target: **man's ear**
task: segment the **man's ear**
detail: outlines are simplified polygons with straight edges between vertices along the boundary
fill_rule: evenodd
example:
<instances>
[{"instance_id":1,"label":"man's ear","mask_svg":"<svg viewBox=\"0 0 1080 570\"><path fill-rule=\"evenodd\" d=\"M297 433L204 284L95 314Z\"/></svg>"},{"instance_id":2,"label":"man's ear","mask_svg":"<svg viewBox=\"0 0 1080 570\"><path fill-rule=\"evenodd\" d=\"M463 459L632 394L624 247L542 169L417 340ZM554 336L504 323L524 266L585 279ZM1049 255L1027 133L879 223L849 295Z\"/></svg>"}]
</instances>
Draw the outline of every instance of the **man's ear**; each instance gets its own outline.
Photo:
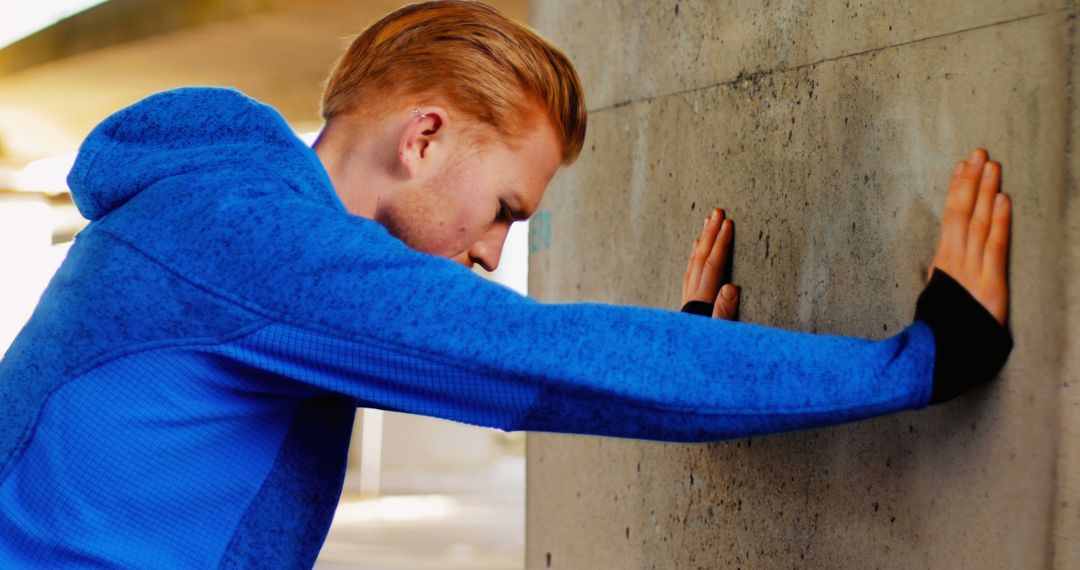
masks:
<instances>
[{"instance_id":1,"label":"man's ear","mask_svg":"<svg viewBox=\"0 0 1080 570\"><path fill-rule=\"evenodd\" d=\"M430 164L434 154L444 146L446 142L449 119L447 112L441 107L432 106L419 109L419 113L415 112L411 115L400 133L397 149L398 162L405 172L410 178L416 176L423 166Z\"/></svg>"}]
</instances>

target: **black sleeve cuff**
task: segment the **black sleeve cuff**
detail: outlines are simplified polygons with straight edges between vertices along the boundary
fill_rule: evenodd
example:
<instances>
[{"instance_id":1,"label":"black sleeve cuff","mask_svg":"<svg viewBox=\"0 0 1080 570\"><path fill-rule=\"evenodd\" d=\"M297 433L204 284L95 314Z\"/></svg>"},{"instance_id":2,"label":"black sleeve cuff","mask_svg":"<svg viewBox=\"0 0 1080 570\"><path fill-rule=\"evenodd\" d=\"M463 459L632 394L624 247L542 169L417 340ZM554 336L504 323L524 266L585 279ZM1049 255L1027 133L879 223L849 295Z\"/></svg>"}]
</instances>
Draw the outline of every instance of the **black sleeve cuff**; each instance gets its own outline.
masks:
<instances>
[{"instance_id":1,"label":"black sleeve cuff","mask_svg":"<svg viewBox=\"0 0 1080 570\"><path fill-rule=\"evenodd\" d=\"M682 307L681 312L705 316L706 317L711 317L714 309L714 304L701 301L692 301L694 300L688 302Z\"/></svg>"},{"instance_id":2,"label":"black sleeve cuff","mask_svg":"<svg viewBox=\"0 0 1080 570\"><path fill-rule=\"evenodd\" d=\"M950 400L973 387L993 379L1003 366L1013 346L1013 340L1009 328L1002 326L961 284L936 267L930 281L918 298L914 319L926 322L933 331L936 345L931 405Z\"/></svg>"}]
</instances>

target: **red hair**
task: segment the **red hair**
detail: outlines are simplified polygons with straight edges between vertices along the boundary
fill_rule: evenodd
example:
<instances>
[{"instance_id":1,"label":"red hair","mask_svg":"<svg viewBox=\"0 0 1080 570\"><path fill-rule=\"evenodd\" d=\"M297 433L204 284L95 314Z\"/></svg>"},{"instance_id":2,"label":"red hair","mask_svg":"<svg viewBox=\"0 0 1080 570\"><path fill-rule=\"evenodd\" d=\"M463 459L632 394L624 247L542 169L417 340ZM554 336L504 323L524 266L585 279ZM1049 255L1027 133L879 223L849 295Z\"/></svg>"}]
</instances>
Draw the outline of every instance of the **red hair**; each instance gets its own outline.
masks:
<instances>
[{"instance_id":1,"label":"red hair","mask_svg":"<svg viewBox=\"0 0 1080 570\"><path fill-rule=\"evenodd\" d=\"M358 113L369 116L390 111L391 102L412 95L436 95L444 97L451 106L473 119L490 126L509 141L533 123L539 110L545 114L560 139L563 165L575 161L583 145L586 127L586 111L580 79L567 56L531 29L507 18L490 6L470 0L439 0L408 5L385 16L354 39L327 79L320 112L326 122L343 113Z\"/></svg>"}]
</instances>

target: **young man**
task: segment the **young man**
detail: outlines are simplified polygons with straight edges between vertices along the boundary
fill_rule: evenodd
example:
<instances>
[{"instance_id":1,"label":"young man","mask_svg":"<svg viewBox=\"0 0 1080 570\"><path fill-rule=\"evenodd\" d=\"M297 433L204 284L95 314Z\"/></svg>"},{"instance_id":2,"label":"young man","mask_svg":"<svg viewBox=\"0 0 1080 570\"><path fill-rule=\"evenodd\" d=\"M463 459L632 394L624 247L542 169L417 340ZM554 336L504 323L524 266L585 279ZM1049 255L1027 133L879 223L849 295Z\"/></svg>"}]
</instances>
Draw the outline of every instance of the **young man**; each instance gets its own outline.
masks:
<instances>
[{"instance_id":1,"label":"young man","mask_svg":"<svg viewBox=\"0 0 1080 570\"><path fill-rule=\"evenodd\" d=\"M577 157L585 132L585 109L578 80L567 58L534 34L479 3L438 1L393 12L354 41L329 79L323 103L326 126L312 150L303 144L274 110L231 89L185 88L155 94L107 118L86 138L69 179L75 203L92 223L80 234L0 368L0 567L88 567L101 568L310 567L318 554L339 496L354 409L361 406L429 415L490 427L695 442L837 424L942 401L996 374L1011 346L1005 321L1008 200L996 204L998 167L980 150L956 167L935 269L910 327L882 341L810 334L648 308L590 304L541 304L475 276L463 264L495 268L509 224L534 212L552 175ZM732 231L717 211L695 245L683 284L687 309L732 318L736 303L716 300Z\"/></svg>"}]
</instances>

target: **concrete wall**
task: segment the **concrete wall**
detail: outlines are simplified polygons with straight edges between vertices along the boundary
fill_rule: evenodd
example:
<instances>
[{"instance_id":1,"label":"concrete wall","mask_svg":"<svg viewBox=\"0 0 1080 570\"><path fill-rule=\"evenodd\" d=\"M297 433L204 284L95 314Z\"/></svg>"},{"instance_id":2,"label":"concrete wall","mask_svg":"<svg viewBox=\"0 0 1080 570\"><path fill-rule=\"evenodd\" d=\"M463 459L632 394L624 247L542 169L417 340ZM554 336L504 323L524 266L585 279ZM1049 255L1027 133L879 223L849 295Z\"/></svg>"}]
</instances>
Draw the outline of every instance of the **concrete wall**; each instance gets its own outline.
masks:
<instances>
[{"instance_id":1,"label":"concrete wall","mask_svg":"<svg viewBox=\"0 0 1080 570\"><path fill-rule=\"evenodd\" d=\"M591 124L582 158L554 180L532 230L529 293L544 301L602 301L676 308L687 253L705 214L712 206L724 207L736 226L733 281L742 287L741 320L804 331L883 339L908 325L936 245L951 168L976 145L1003 163L1003 189L1014 198L1010 320L1017 346L998 381L944 405L823 429L705 444L680 444L533 432L527 438L527 568L1080 568L1080 196L1077 189L1076 32L1076 1L904 2L813 1L535 0L529 22L568 52L585 81Z\"/></svg>"}]
</instances>

